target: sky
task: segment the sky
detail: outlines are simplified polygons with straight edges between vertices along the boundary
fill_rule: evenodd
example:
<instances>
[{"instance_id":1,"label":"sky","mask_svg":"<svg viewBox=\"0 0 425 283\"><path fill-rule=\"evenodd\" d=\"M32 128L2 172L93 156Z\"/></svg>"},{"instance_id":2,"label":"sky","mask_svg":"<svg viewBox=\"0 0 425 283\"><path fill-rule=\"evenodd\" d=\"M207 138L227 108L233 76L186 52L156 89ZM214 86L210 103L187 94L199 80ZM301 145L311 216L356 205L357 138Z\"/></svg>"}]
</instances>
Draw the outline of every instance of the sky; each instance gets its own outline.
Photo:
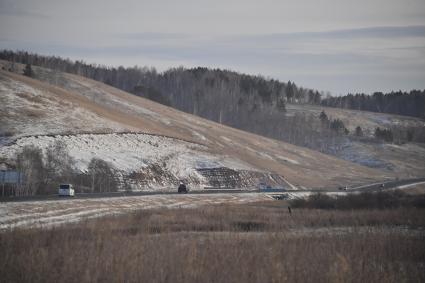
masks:
<instances>
[{"instance_id":1,"label":"sky","mask_svg":"<svg viewBox=\"0 0 425 283\"><path fill-rule=\"evenodd\" d=\"M47 55L56 55L111 66L153 66L160 71L179 66L192 67L201 66L227 69L286 81L290 80L301 86L329 92L334 95L362 92L421 89L425 89L425 0L256 0L178 0L123 0L119 1L95 0L0 0L0 49L24 50Z\"/></svg>"}]
</instances>

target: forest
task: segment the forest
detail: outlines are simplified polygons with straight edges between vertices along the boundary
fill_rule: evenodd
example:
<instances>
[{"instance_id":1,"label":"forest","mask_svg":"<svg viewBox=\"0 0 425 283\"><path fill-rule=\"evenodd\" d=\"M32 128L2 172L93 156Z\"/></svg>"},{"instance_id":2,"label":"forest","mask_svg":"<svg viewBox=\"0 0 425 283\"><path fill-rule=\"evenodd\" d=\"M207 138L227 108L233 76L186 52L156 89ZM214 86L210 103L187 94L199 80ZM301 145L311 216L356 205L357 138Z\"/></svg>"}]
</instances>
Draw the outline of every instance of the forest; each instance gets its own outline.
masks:
<instances>
[{"instance_id":1,"label":"forest","mask_svg":"<svg viewBox=\"0 0 425 283\"><path fill-rule=\"evenodd\" d=\"M376 92L371 95L363 94L365 93L355 94L349 94L344 96L334 97L327 97L321 101L321 106L333 107L357 110L403 115L417 117L425 119L425 90L411 90L410 92L394 91L388 93Z\"/></svg>"}]
</instances>

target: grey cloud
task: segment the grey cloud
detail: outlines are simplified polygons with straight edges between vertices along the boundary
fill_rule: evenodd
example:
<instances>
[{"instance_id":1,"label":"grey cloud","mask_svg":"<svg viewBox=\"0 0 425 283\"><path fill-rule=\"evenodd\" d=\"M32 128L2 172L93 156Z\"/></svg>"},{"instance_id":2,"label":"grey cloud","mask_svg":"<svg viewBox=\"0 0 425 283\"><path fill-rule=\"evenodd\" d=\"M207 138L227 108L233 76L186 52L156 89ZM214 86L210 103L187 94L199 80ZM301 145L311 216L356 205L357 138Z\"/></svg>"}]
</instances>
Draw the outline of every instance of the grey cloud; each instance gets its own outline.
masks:
<instances>
[{"instance_id":1,"label":"grey cloud","mask_svg":"<svg viewBox=\"0 0 425 283\"><path fill-rule=\"evenodd\" d=\"M34 7L30 5L26 5L28 1L20 1L22 2L11 0L0 0L0 15L13 16L23 17L38 18L42 18L46 19L50 17L49 16L34 9Z\"/></svg>"},{"instance_id":2,"label":"grey cloud","mask_svg":"<svg viewBox=\"0 0 425 283\"><path fill-rule=\"evenodd\" d=\"M416 37L425 38L425 26L405 26L383 27L374 27L355 29L334 30L330 31L314 32L283 33L251 35L237 36L227 37L231 40L235 40L247 42L253 42L266 41L270 43L276 43L290 41L329 39L335 40L342 39L366 39L371 38L375 39L384 38L399 38Z\"/></svg>"},{"instance_id":3,"label":"grey cloud","mask_svg":"<svg viewBox=\"0 0 425 283\"><path fill-rule=\"evenodd\" d=\"M425 87L425 18L420 16L424 14L425 4L424 0L361 0L357 1L345 0L313 0L285 1L265 0L260 3L254 0L216 1L155 1L133 0L129 1L77 0L73 1L55 0L0 0L0 48L20 49L51 55L82 59L90 63L131 66L136 65L153 65L162 70L180 65L217 67L255 74L261 74L286 81L292 80L303 86L343 93L357 89L364 91Z\"/></svg>"}]
</instances>

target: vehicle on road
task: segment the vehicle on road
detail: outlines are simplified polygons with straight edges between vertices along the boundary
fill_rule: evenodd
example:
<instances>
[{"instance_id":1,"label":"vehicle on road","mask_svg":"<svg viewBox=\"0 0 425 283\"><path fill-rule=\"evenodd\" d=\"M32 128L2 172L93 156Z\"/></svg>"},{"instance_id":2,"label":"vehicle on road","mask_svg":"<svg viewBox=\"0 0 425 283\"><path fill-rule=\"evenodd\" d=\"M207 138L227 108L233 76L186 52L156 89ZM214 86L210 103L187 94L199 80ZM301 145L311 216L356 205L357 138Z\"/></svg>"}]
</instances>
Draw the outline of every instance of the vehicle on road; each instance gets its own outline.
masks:
<instances>
[{"instance_id":1,"label":"vehicle on road","mask_svg":"<svg viewBox=\"0 0 425 283\"><path fill-rule=\"evenodd\" d=\"M285 188L281 186L277 186L273 187L270 185L263 182L258 184L258 188L260 192L283 192L287 190Z\"/></svg>"},{"instance_id":2,"label":"vehicle on road","mask_svg":"<svg viewBox=\"0 0 425 283\"><path fill-rule=\"evenodd\" d=\"M60 196L64 196L73 197L75 196L75 192L73 187L72 184L60 184L58 192L59 197Z\"/></svg>"},{"instance_id":3,"label":"vehicle on road","mask_svg":"<svg viewBox=\"0 0 425 283\"><path fill-rule=\"evenodd\" d=\"M178 188L178 193L188 193L188 189L187 187L184 183L180 183L179 187Z\"/></svg>"},{"instance_id":4,"label":"vehicle on road","mask_svg":"<svg viewBox=\"0 0 425 283\"><path fill-rule=\"evenodd\" d=\"M285 200L289 198L290 197L286 194L278 194L274 195L271 195L271 197L277 200Z\"/></svg>"}]
</instances>

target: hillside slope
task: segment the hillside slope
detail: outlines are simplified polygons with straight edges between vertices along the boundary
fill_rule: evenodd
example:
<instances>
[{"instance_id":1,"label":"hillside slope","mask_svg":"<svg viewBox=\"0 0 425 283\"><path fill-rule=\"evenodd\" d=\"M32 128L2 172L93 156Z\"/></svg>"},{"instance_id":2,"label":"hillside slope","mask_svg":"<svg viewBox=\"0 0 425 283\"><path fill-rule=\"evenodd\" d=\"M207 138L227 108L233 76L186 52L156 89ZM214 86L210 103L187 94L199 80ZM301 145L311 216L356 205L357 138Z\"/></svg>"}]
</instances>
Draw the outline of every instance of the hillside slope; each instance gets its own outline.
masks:
<instances>
[{"instance_id":1,"label":"hillside slope","mask_svg":"<svg viewBox=\"0 0 425 283\"><path fill-rule=\"evenodd\" d=\"M327 187L342 184L358 184L373 180L381 180L392 175L387 173L348 162L310 150L227 127L156 103L124 92L101 83L74 75L50 71L50 82L56 82L57 86L3 70L0 73L0 84L2 119L2 132L9 132L7 142L12 142L11 146L3 146L0 151L0 157L10 159L20 145L31 143L30 139L23 136L59 134L104 133L133 131L170 137L174 140L188 142L188 147L200 145L191 155L205 154L216 158L208 159L205 166L226 166L230 164L238 164L236 169L244 168L258 172L268 172L283 176L290 182L300 187ZM202 157L190 166L202 166ZM121 155L131 154L132 150L123 148ZM103 157L114 163L114 158L109 158L107 150ZM145 168L149 162L144 162L144 167L130 169L136 171ZM140 152L136 158L144 159L144 153ZM116 162L115 166L119 168L122 164ZM213 159L213 165L207 165ZM49 73L45 68L43 72Z\"/></svg>"},{"instance_id":2,"label":"hillside slope","mask_svg":"<svg viewBox=\"0 0 425 283\"><path fill-rule=\"evenodd\" d=\"M388 143L377 141L374 137L375 128L388 129L398 129L405 130L410 128L425 129L425 121L417 118L390 114L344 109L326 107L311 105L307 105L287 104L287 115L293 116L299 114L311 115L317 119L323 110L331 119L337 119L341 120L351 133L351 135L339 137L335 144L323 151L337 157L346 160L370 167L381 169L401 177L419 177L425 175L425 144L416 142L398 142L395 137L394 143ZM358 138L354 137L355 130L358 126L362 128L364 137Z\"/></svg>"}]
</instances>

